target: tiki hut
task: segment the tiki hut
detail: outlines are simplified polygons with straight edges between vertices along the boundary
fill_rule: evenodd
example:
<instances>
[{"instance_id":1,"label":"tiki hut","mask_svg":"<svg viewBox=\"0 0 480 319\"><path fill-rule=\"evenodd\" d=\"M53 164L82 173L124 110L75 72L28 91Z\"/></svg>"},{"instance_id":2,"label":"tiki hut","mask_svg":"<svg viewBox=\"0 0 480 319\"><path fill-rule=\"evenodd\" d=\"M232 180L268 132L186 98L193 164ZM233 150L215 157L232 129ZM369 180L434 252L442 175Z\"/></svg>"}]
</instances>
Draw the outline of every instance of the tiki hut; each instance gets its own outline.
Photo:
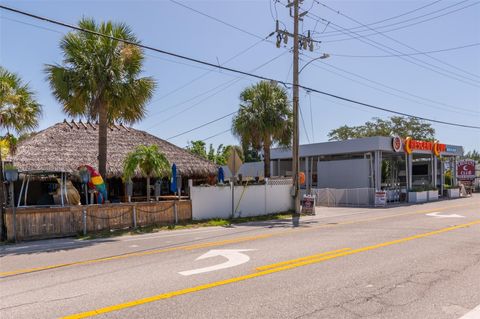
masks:
<instances>
[{"instance_id":1,"label":"tiki hut","mask_svg":"<svg viewBox=\"0 0 480 319\"><path fill-rule=\"evenodd\" d=\"M87 122L64 121L37 133L19 144L12 160L20 172L63 172L70 174L80 192L79 180L74 181L80 165L85 164L98 168L98 124ZM181 148L146 132L138 130L120 124L111 126L108 131L107 166L107 186L109 193L109 197L117 201L125 199L125 187L121 179L123 172L123 161L128 153L132 151L139 145L158 145L160 151L164 154L171 164L175 163L178 171L186 185L186 179L193 179L199 182L206 181L218 171L214 163L192 154ZM146 195L146 186L139 175L134 181L134 195ZM165 182L164 189L168 193L168 186Z\"/></svg>"}]
</instances>

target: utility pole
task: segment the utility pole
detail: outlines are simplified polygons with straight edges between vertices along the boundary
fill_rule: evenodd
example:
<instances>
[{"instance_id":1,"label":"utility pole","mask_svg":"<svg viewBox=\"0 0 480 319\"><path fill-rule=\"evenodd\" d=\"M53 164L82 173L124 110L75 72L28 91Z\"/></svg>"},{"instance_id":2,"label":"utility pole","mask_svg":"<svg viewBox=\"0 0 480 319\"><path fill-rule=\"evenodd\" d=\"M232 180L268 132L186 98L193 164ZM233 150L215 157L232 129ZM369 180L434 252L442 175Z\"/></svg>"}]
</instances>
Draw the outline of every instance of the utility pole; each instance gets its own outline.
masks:
<instances>
[{"instance_id":1,"label":"utility pole","mask_svg":"<svg viewBox=\"0 0 480 319\"><path fill-rule=\"evenodd\" d=\"M308 30L307 35L299 34L299 23L308 12L306 11L300 13L299 7L303 0L288 0L288 4L286 6L290 11L290 15L294 21L294 25L293 34L285 30L280 30L278 19L276 25L277 40L276 44L277 48L280 48L282 40L287 45L289 37L293 38L293 111L293 122L292 165L293 183L294 191L293 195L294 199L295 214L298 215L300 213L299 178L300 168L299 145L299 50L302 49L313 51L314 47L314 43L320 43L320 41L313 40ZM293 15L292 12L292 6L293 8Z\"/></svg>"},{"instance_id":2,"label":"utility pole","mask_svg":"<svg viewBox=\"0 0 480 319\"><path fill-rule=\"evenodd\" d=\"M293 117L294 121L293 130L293 150L292 159L294 195L294 202L295 214L300 214L299 177L299 168L300 164L299 149L299 86L298 88L299 80L299 38L298 34L299 24L299 0L293 0L294 14L293 13L294 24L293 62Z\"/></svg>"}]
</instances>

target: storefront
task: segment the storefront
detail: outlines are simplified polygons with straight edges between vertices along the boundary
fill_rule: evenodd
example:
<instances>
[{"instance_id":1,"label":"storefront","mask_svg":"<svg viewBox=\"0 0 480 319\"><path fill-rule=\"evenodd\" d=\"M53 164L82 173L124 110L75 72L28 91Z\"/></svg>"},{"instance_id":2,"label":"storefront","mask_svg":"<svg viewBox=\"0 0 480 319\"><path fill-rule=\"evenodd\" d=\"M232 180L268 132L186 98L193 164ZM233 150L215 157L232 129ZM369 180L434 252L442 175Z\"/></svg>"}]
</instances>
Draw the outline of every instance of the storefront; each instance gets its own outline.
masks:
<instances>
[{"instance_id":1,"label":"storefront","mask_svg":"<svg viewBox=\"0 0 480 319\"><path fill-rule=\"evenodd\" d=\"M300 171L305 174L305 184L300 187L307 190L324 188L335 189L371 189L375 191L384 190L388 192L388 201L405 201L408 191L421 188L431 190L436 189L441 197L445 183L444 174L446 170L451 169L452 174L451 182L456 183L456 170L450 168L455 168L458 157L463 155L463 146L443 144L436 141L418 141L408 137L370 137L364 138L340 141L300 145ZM291 149L271 149L271 168L272 176L292 176L292 170Z\"/></svg>"}]
</instances>

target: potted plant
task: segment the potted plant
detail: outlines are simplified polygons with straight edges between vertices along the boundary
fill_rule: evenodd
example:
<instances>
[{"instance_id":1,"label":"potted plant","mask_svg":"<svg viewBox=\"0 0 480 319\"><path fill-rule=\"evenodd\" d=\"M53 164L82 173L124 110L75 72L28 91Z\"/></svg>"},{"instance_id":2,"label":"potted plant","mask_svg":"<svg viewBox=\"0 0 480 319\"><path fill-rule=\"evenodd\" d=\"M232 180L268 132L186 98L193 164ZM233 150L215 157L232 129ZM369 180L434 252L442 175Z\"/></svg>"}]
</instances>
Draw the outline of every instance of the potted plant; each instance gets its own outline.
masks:
<instances>
[{"instance_id":1,"label":"potted plant","mask_svg":"<svg viewBox=\"0 0 480 319\"><path fill-rule=\"evenodd\" d=\"M439 196L438 189L435 187L429 187L427 193L428 201L434 201L438 200Z\"/></svg>"},{"instance_id":2,"label":"potted plant","mask_svg":"<svg viewBox=\"0 0 480 319\"><path fill-rule=\"evenodd\" d=\"M408 195L408 202L411 203L418 203L427 202L428 198L428 193L424 187L415 187L411 189L410 188Z\"/></svg>"},{"instance_id":3,"label":"potted plant","mask_svg":"<svg viewBox=\"0 0 480 319\"><path fill-rule=\"evenodd\" d=\"M459 198L460 196L460 188L457 186L448 186L446 187L447 193L447 197L450 198Z\"/></svg>"},{"instance_id":4,"label":"potted plant","mask_svg":"<svg viewBox=\"0 0 480 319\"><path fill-rule=\"evenodd\" d=\"M14 165L10 164L5 164L4 169L5 180L9 182L14 182L18 180L18 170Z\"/></svg>"}]
</instances>

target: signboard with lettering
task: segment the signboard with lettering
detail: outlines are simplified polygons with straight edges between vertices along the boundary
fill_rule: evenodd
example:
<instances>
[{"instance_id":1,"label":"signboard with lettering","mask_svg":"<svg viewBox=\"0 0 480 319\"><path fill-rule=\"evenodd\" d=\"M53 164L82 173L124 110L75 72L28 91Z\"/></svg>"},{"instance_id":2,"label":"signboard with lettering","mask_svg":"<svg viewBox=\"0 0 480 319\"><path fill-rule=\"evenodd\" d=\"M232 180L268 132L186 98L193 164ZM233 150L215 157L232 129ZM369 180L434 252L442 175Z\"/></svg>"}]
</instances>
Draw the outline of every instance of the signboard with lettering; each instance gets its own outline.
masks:
<instances>
[{"instance_id":1,"label":"signboard with lettering","mask_svg":"<svg viewBox=\"0 0 480 319\"><path fill-rule=\"evenodd\" d=\"M404 145L405 151L409 154L416 150L433 152L436 156L440 156L440 153L446 151L446 144L441 144L437 141L423 141L415 140L408 136L405 140Z\"/></svg>"},{"instance_id":2,"label":"signboard with lettering","mask_svg":"<svg viewBox=\"0 0 480 319\"><path fill-rule=\"evenodd\" d=\"M457 179L462 180L471 180L475 179L475 161L470 159L465 159L467 160L461 160L457 162Z\"/></svg>"},{"instance_id":3,"label":"signboard with lettering","mask_svg":"<svg viewBox=\"0 0 480 319\"><path fill-rule=\"evenodd\" d=\"M382 207L386 206L387 200L387 193L384 191L376 191L375 194L375 199L374 203L375 207Z\"/></svg>"}]
</instances>

